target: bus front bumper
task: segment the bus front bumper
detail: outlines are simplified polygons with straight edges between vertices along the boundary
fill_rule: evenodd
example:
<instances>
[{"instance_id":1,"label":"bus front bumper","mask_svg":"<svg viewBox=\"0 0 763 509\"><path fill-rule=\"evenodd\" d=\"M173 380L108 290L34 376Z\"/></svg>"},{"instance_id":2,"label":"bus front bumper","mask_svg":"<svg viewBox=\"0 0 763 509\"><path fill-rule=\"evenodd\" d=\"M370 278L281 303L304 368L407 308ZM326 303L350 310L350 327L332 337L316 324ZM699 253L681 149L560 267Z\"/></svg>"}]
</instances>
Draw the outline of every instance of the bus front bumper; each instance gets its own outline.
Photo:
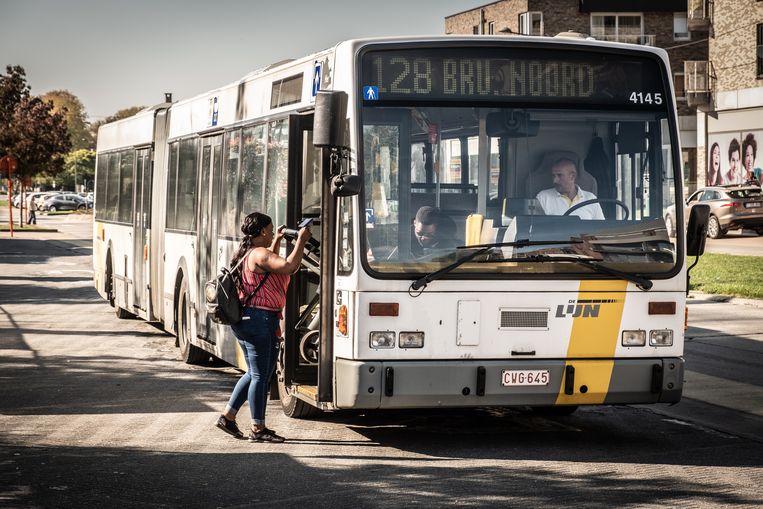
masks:
<instances>
[{"instance_id":1,"label":"bus front bumper","mask_svg":"<svg viewBox=\"0 0 763 509\"><path fill-rule=\"evenodd\" d=\"M335 365L335 408L342 409L507 406L531 406L675 403L679 401L682 394L684 362L683 358L650 358L646 359L516 360L391 361L361 361L337 359Z\"/></svg>"}]
</instances>

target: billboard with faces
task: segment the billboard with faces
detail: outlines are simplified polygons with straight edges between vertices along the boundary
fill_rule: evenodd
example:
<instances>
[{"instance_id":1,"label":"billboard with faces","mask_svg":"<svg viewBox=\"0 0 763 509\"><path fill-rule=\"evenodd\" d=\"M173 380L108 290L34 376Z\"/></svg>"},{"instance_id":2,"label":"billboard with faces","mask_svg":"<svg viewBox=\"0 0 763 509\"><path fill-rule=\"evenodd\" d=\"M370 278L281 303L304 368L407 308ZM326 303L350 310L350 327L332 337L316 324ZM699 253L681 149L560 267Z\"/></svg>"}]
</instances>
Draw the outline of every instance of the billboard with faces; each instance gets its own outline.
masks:
<instances>
[{"instance_id":1,"label":"billboard with faces","mask_svg":"<svg viewBox=\"0 0 763 509\"><path fill-rule=\"evenodd\" d=\"M761 183L761 170L763 155L759 154L758 145L763 139L763 130L710 134L708 138L706 180L706 185L725 185L742 184L754 181Z\"/></svg>"}]
</instances>

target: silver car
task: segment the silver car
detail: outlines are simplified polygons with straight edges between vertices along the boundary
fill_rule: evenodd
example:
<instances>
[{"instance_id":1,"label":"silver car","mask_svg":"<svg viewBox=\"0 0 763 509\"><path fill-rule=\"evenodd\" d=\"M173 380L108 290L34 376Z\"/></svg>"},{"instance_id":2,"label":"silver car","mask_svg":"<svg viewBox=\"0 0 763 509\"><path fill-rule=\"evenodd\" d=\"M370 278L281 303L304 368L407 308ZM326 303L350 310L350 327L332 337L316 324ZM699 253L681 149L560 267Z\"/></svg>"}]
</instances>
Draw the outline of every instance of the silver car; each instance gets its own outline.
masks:
<instances>
[{"instance_id":1,"label":"silver car","mask_svg":"<svg viewBox=\"0 0 763 509\"><path fill-rule=\"evenodd\" d=\"M710 215L708 223L708 236L715 239L722 237L730 230L744 228L753 230L759 235L763 235L763 193L760 187L747 185L737 185L733 186L718 186L702 188L691 195L686 201L684 218L688 220L690 209L697 204L706 204L710 206ZM670 235L674 237L676 221L675 206L670 206L667 211L665 218L667 229Z\"/></svg>"}]
</instances>

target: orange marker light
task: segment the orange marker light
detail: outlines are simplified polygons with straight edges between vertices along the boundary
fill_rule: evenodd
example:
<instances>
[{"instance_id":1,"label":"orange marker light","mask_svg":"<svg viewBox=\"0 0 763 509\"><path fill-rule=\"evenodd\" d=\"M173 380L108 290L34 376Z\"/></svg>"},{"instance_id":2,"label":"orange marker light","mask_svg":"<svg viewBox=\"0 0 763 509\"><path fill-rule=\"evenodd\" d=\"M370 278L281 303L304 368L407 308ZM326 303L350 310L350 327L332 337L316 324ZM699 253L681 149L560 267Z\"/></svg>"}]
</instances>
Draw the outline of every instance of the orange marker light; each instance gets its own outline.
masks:
<instances>
[{"instance_id":1,"label":"orange marker light","mask_svg":"<svg viewBox=\"0 0 763 509\"><path fill-rule=\"evenodd\" d=\"M648 307L648 315L676 315L676 302L649 302Z\"/></svg>"},{"instance_id":2,"label":"orange marker light","mask_svg":"<svg viewBox=\"0 0 763 509\"><path fill-rule=\"evenodd\" d=\"M348 331L348 311L346 305L341 305L338 309L338 314L336 326L340 334L347 337Z\"/></svg>"},{"instance_id":3,"label":"orange marker light","mask_svg":"<svg viewBox=\"0 0 763 509\"><path fill-rule=\"evenodd\" d=\"M369 303L369 316L399 316L399 303Z\"/></svg>"}]
</instances>

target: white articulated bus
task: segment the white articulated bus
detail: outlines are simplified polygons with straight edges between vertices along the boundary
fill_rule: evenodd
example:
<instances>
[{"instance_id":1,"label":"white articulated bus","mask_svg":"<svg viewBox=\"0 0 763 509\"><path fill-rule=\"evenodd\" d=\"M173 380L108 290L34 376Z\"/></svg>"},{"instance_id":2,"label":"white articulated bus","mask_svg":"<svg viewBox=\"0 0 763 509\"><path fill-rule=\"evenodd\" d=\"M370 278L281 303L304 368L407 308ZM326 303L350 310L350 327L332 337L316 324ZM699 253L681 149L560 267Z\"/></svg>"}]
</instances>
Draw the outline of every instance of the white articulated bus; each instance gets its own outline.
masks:
<instances>
[{"instance_id":1,"label":"white articulated bus","mask_svg":"<svg viewBox=\"0 0 763 509\"><path fill-rule=\"evenodd\" d=\"M677 402L682 394L687 255L700 255L704 246L702 209L672 238L663 219L668 206L684 202L677 119L666 52L657 48L565 38L444 36L347 41L308 57L269 66L225 87L179 102L162 104L100 128L98 140L93 261L96 287L122 317L136 315L176 334L183 359L193 363L212 355L246 369L231 328L211 322L204 308L203 284L229 263L239 240L241 218L255 209L290 227L311 217L314 244L290 286L282 327L284 336L276 376L284 412L297 418L319 410L520 405L570 411L580 405ZM429 243L414 219L424 209L435 224L440 240ZM676 225L684 224L683 207L676 207Z\"/></svg>"}]
</instances>

